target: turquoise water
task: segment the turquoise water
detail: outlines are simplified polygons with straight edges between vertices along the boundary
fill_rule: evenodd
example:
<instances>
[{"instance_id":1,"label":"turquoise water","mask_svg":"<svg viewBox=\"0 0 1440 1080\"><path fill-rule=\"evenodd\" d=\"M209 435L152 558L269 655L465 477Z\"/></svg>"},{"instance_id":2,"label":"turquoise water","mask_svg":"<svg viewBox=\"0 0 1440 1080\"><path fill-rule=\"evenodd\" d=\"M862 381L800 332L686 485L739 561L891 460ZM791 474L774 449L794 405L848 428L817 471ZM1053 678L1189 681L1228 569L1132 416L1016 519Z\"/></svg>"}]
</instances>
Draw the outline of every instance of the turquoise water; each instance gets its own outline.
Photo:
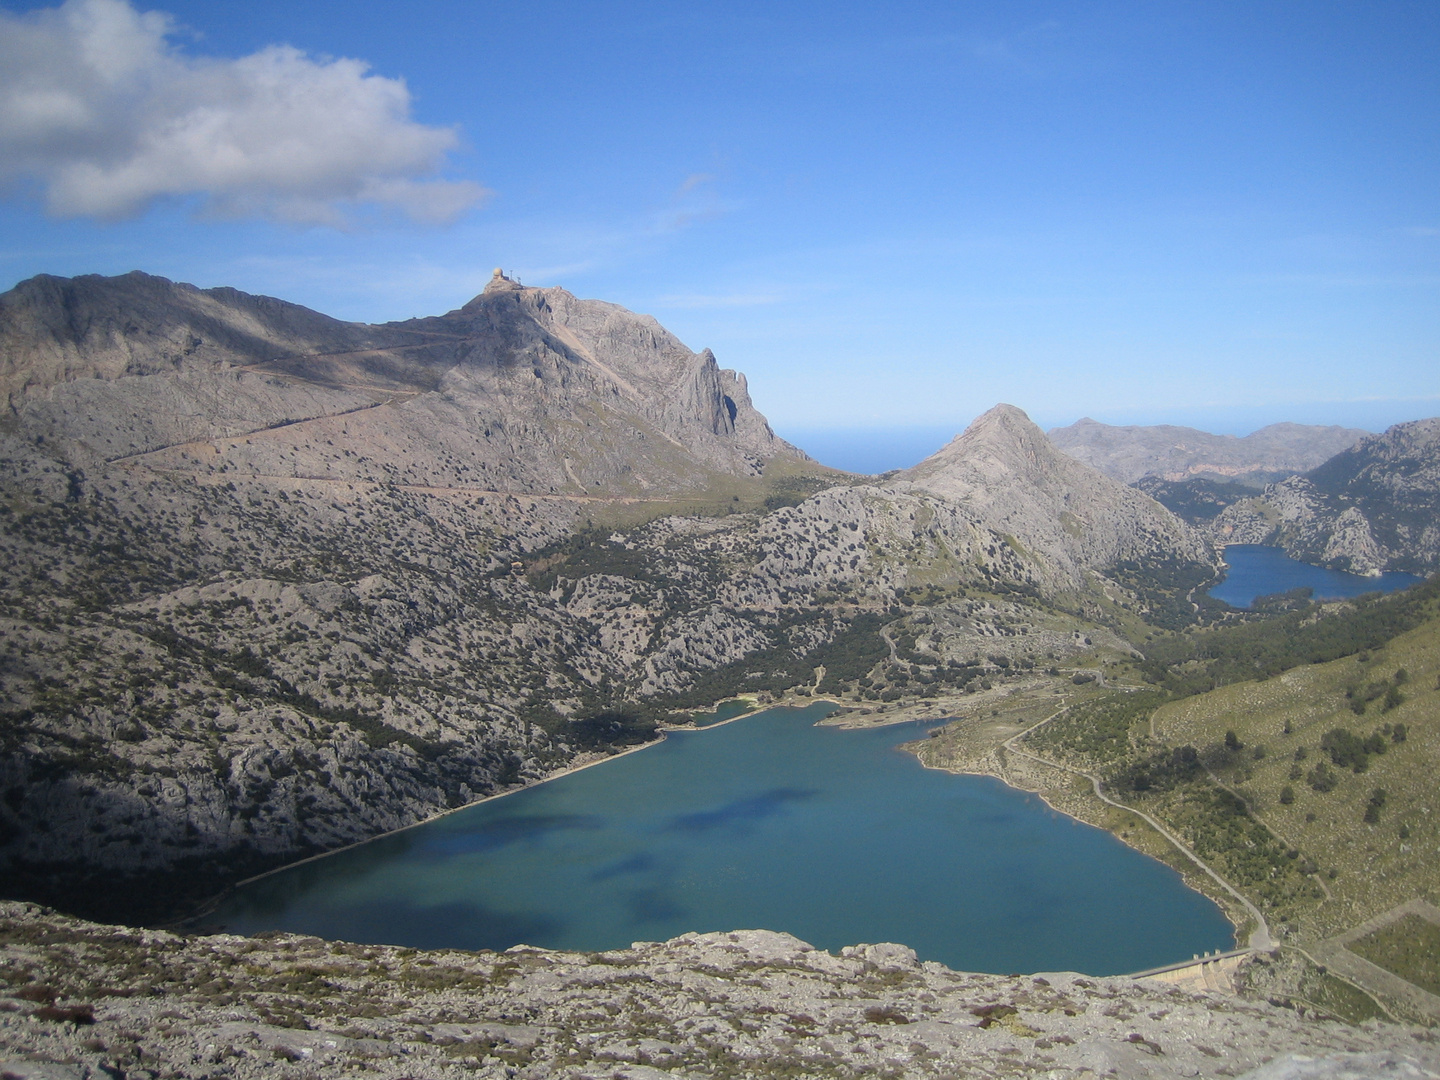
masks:
<instances>
[{"instance_id":1,"label":"turquoise water","mask_svg":"<svg viewBox=\"0 0 1440 1080\"><path fill-rule=\"evenodd\" d=\"M896 941L955 968L1003 973L1071 969L1098 975L1134 971L1233 945L1233 930L1213 903L1185 887L1177 874L1104 833L1051 811L1039 799L992 780L927 770L896 745L922 736L928 728L913 724L861 730L813 726L831 707L820 702L805 709L776 709L709 730L672 733L663 743L260 880L242 889L208 921L240 933L279 929L353 941L432 947L503 948L519 944L597 951L697 931L761 928L786 931L827 950L861 942Z\"/></svg>"},{"instance_id":2,"label":"turquoise water","mask_svg":"<svg viewBox=\"0 0 1440 1080\"><path fill-rule=\"evenodd\" d=\"M1258 597L1280 593L1303 587L1313 588L1315 599L1333 599L1357 596L1369 592L1390 592L1418 583L1423 579L1411 574L1392 572L1373 577L1351 574L1315 566L1292 559L1280 548L1260 545L1232 545L1225 548L1224 558L1229 565L1225 580L1209 590L1209 595L1238 608L1248 608Z\"/></svg>"}]
</instances>

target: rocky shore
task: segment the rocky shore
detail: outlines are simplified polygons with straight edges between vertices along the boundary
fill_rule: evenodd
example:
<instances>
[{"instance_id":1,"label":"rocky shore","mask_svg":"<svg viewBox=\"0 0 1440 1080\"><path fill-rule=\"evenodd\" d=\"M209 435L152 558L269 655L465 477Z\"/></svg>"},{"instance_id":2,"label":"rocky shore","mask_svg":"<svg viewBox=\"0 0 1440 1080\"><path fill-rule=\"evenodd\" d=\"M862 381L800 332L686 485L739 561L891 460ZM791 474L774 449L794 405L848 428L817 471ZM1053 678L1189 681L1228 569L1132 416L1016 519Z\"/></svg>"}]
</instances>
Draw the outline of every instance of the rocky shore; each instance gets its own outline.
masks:
<instances>
[{"instance_id":1,"label":"rocky shore","mask_svg":"<svg viewBox=\"0 0 1440 1080\"><path fill-rule=\"evenodd\" d=\"M1440 1044L1430 1032L1380 1023L1353 1028L1277 999L1190 993L1156 981L1059 973L1003 976L953 972L898 945L859 945L832 956L787 935L763 931L699 934L602 953L563 953L520 947L498 954L357 945L279 934L256 938L188 936L82 922L32 905L0 904L0 1068L6 1077L86 1079L93 1077L574 1077L578 1078L942 1076L1151 1077L1423 1077L1440 1075ZM1261 955L1241 979L1263 987L1270 958Z\"/></svg>"}]
</instances>

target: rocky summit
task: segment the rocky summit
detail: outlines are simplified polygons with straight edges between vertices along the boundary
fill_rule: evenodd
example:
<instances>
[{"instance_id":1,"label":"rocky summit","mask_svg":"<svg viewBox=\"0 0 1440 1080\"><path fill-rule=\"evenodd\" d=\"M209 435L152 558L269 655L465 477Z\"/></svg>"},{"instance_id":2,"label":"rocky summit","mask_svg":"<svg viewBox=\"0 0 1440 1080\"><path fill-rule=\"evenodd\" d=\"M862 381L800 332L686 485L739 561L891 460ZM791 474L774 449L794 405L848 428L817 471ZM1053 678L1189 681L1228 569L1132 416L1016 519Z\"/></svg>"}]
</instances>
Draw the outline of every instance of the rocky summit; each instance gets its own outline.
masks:
<instances>
[{"instance_id":1,"label":"rocky summit","mask_svg":"<svg viewBox=\"0 0 1440 1080\"><path fill-rule=\"evenodd\" d=\"M620 495L695 490L713 482L713 473L752 475L774 456L804 457L774 434L751 404L743 376L720 368L709 350L695 355L652 319L557 289L525 288L497 273L481 295L448 315L379 326L339 322L301 307L228 289L203 290L138 273L116 278L33 278L0 297L0 382L17 425L89 463L129 462L164 471L448 487L461 486L575 496Z\"/></svg>"},{"instance_id":2,"label":"rocky summit","mask_svg":"<svg viewBox=\"0 0 1440 1080\"><path fill-rule=\"evenodd\" d=\"M1164 555L1199 563L1211 557L1204 541L1153 500L1058 451L1019 408L1001 404L976 419L968 429L935 454L898 475L898 479L939 494L969 509L976 517L1013 538L1011 546L1037 556L1032 560L1078 581L1086 570L1112 566L1125 561Z\"/></svg>"}]
</instances>

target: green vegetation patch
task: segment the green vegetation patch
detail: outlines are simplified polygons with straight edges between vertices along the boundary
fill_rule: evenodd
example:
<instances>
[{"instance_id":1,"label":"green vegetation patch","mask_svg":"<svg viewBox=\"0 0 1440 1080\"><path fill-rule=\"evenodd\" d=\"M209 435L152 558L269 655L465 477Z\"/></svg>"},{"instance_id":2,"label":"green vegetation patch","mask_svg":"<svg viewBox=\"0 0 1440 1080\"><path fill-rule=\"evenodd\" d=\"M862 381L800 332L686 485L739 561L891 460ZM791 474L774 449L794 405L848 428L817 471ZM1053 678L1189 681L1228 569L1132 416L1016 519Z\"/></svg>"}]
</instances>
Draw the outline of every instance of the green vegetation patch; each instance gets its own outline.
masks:
<instances>
[{"instance_id":1,"label":"green vegetation patch","mask_svg":"<svg viewBox=\"0 0 1440 1080\"><path fill-rule=\"evenodd\" d=\"M1320 899L1323 893L1308 876L1316 867L1277 839L1234 794L1202 779L1192 783L1177 784L1150 808L1181 834L1193 851L1239 888L1272 910L1290 915Z\"/></svg>"},{"instance_id":2,"label":"green vegetation patch","mask_svg":"<svg viewBox=\"0 0 1440 1080\"><path fill-rule=\"evenodd\" d=\"M1092 758L1098 763L1112 762L1126 757L1131 751L1131 730L1139 722L1146 721L1156 708L1168 699L1168 695L1158 692L1138 692L1115 695L1075 706L1051 723L1029 736L1026 740L1039 750Z\"/></svg>"},{"instance_id":3,"label":"green vegetation patch","mask_svg":"<svg viewBox=\"0 0 1440 1080\"><path fill-rule=\"evenodd\" d=\"M667 576L658 570L652 557L645 552L627 547L623 541L614 539L617 534L607 529L585 529L574 532L558 542L534 552L527 560L526 572L535 588L542 591L549 591L560 576L576 579L595 574L609 575L652 584L672 584Z\"/></svg>"},{"instance_id":4,"label":"green vegetation patch","mask_svg":"<svg viewBox=\"0 0 1440 1080\"><path fill-rule=\"evenodd\" d=\"M1319 664L1381 646L1398 635L1421 625L1440 609L1440 575L1422 584L1390 595L1367 594L1346 605L1317 608L1311 606L1268 619L1157 640L1148 646L1142 669L1145 680L1180 694L1197 694L1230 683L1272 676L1304 664Z\"/></svg>"},{"instance_id":5,"label":"green vegetation patch","mask_svg":"<svg viewBox=\"0 0 1440 1080\"><path fill-rule=\"evenodd\" d=\"M1304 1000L1337 1017L1347 1023L1358 1025L1371 1020L1386 1019L1385 1015L1370 996L1349 983L1322 969L1310 967L1300 981L1299 990Z\"/></svg>"},{"instance_id":6,"label":"green vegetation patch","mask_svg":"<svg viewBox=\"0 0 1440 1080\"><path fill-rule=\"evenodd\" d=\"M1206 595L1200 590L1216 581L1215 571L1207 564L1170 557L1147 556L1141 559L1122 561L1110 569L1109 575L1132 592L1145 610L1146 621L1155 626L1175 630L1191 625L1199 618L1213 618L1229 606Z\"/></svg>"},{"instance_id":7,"label":"green vegetation patch","mask_svg":"<svg viewBox=\"0 0 1440 1080\"><path fill-rule=\"evenodd\" d=\"M839 693L842 682L859 679L867 675L875 665L888 657L889 651L880 631L885 621L881 615L866 612L858 614L832 641L813 650L806 660L814 666L824 666L826 674L819 687L821 693Z\"/></svg>"},{"instance_id":8,"label":"green vegetation patch","mask_svg":"<svg viewBox=\"0 0 1440 1080\"><path fill-rule=\"evenodd\" d=\"M1440 926L1415 914L1407 915L1349 944L1348 949L1372 963L1433 994L1440 995Z\"/></svg>"}]
</instances>

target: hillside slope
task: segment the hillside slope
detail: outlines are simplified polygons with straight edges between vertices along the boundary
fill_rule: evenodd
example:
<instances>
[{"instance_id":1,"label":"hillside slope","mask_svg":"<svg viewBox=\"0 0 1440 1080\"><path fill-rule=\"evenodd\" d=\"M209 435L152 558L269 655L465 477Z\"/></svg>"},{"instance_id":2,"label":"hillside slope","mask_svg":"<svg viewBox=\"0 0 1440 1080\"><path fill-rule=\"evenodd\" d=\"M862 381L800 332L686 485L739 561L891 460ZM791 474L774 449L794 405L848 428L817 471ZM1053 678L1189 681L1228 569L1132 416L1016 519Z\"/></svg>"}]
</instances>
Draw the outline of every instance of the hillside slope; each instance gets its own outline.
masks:
<instances>
[{"instance_id":1,"label":"hillside slope","mask_svg":"<svg viewBox=\"0 0 1440 1080\"><path fill-rule=\"evenodd\" d=\"M1076 579L1085 570L1112 566L1123 561L1168 555L1199 563L1211 557L1204 542L1172 514L1146 496L1059 452L1019 408L1000 404L974 421L968 429L933 455L895 478L934 492L962 506L995 530L1012 537L1055 577L1067 574Z\"/></svg>"},{"instance_id":2,"label":"hillside slope","mask_svg":"<svg viewBox=\"0 0 1440 1080\"><path fill-rule=\"evenodd\" d=\"M1324 939L1418 896L1440 902L1440 833L1433 781L1440 763L1440 612L1434 611L1421 625L1392 639L1385 646L1321 664L1301 666L1264 681L1235 684L1161 707L1153 719L1154 735L1168 746L1220 747L1227 731L1234 731L1244 748L1217 760L1217 771L1267 824L1317 867L1327 890L1316 902L1290 912L1300 941ZM1331 735L1343 730L1370 748L1350 753L1351 741ZM1386 792L1382 803L1370 812L1375 790Z\"/></svg>"},{"instance_id":3,"label":"hillside slope","mask_svg":"<svg viewBox=\"0 0 1440 1080\"><path fill-rule=\"evenodd\" d=\"M33 278L0 297L0 386L20 427L59 444L77 461L136 461L163 470L437 486L472 486L548 494L651 495L705 489L718 474L753 476L774 456L803 460L805 455L776 437L750 403L744 377L719 367L708 350L695 355L653 320L604 302L580 300L560 289L526 289L497 274L482 295L448 315L383 326L343 323L294 305L229 289L200 290L135 272L119 278Z\"/></svg>"}]
</instances>

